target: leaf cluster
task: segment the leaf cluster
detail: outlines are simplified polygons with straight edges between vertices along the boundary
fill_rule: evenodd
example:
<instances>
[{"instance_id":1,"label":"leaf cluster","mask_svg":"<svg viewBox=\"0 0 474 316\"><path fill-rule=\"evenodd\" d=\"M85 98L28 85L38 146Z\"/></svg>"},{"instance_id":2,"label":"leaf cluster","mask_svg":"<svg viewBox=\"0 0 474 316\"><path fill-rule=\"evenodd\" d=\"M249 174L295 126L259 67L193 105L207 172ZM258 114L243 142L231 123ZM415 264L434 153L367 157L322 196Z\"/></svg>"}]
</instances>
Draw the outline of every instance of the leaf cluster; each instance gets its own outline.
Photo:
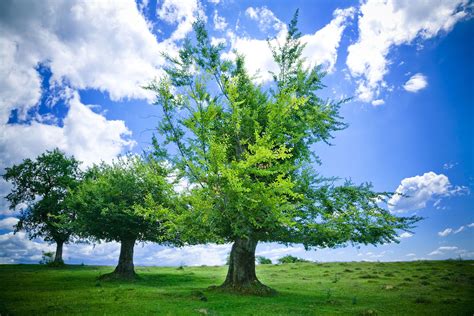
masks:
<instances>
[{"instance_id":1,"label":"leaf cluster","mask_svg":"<svg viewBox=\"0 0 474 316\"><path fill-rule=\"evenodd\" d=\"M42 237L48 241L67 242L72 232L72 222L75 216L74 210L68 208L65 202L68 195L78 184L81 176L79 168L79 162L73 157L69 157L58 149L46 152L34 159L25 159L22 163L6 168L3 178L11 183L13 187L11 191L6 197L10 204L10 209L22 208L15 231L26 230L31 238Z\"/></svg>"},{"instance_id":2,"label":"leaf cluster","mask_svg":"<svg viewBox=\"0 0 474 316\"><path fill-rule=\"evenodd\" d=\"M333 178L323 178L313 169L320 160L313 150L313 144L321 142L329 144L335 132L347 127L339 113L340 107L345 101L322 100L318 95L324 75L320 67L304 68L303 47L297 27L297 12L288 27L288 33L284 43L270 46L280 72L273 74L274 84L268 88L255 84L245 70L245 59L238 54L234 61L221 59L222 45L212 45L202 20L194 23L195 41L187 40L177 57L165 55L168 61L167 77L151 83L147 88L156 93L156 104L163 110L164 120L159 126L159 132L164 136L165 144L174 144L178 150L172 161L186 178L195 185L186 198L186 206L190 211L190 226L199 228L192 230L206 241L227 242L240 238L287 243L302 243L307 247L333 247L347 243L368 243L373 244L396 241L397 231L410 229L419 217L396 217L379 205L390 193L374 192L370 184L356 185L349 181L341 184Z\"/></svg>"}]
</instances>

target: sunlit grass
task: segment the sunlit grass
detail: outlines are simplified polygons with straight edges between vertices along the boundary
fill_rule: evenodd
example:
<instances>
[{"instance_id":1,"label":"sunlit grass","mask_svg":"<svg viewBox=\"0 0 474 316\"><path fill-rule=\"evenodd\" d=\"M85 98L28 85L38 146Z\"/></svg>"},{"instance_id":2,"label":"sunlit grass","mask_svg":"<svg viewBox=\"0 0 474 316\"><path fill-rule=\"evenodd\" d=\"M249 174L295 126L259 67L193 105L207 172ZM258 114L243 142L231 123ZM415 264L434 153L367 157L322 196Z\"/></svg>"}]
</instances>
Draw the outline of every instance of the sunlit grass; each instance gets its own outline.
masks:
<instances>
[{"instance_id":1,"label":"sunlit grass","mask_svg":"<svg viewBox=\"0 0 474 316\"><path fill-rule=\"evenodd\" d=\"M0 265L0 315L15 314L56 314L145 315L149 314L168 315L316 315L324 314L363 315L472 315L474 311L474 261L422 261L394 263L300 263L277 265L260 265L256 270L260 280L278 291L278 295L271 297L238 296L209 290L208 286L220 284L224 279L227 267L185 267L181 269L174 267L137 267L140 280L129 282L112 281L106 282L96 280L98 276L112 271L112 267L81 266L67 266L63 268L52 268L36 265Z\"/></svg>"}]
</instances>

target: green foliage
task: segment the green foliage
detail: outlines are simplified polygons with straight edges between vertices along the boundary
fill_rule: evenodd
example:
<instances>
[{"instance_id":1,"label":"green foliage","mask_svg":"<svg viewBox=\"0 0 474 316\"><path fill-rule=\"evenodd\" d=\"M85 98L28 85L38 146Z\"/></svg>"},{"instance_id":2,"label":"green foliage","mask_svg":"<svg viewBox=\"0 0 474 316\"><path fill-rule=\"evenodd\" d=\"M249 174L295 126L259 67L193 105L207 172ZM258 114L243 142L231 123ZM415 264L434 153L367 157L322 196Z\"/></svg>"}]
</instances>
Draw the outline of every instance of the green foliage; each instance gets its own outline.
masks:
<instances>
[{"instance_id":1,"label":"green foliage","mask_svg":"<svg viewBox=\"0 0 474 316\"><path fill-rule=\"evenodd\" d=\"M137 241L153 241L164 244L176 242L176 237L169 232L173 231L174 201L175 195L171 184L167 181L170 171L163 162L151 158L147 160L137 156L127 156L119 159L111 164L104 164L96 165L88 170L82 182L75 191L69 202L69 206L77 210L77 218L75 222L75 227L79 236L95 240L116 241L132 240Z\"/></svg>"},{"instance_id":2,"label":"green foliage","mask_svg":"<svg viewBox=\"0 0 474 316\"><path fill-rule=\"evenodd\" d=\"M241 238L267 242L302 243L306 247L333 247L343 244L376 244L397 241L399 230L409 230L420 217L396 217L379 205L390 197L390 192L373 192L371 184L356 185L350 181L341 183L335 179L322 177L314 170L319 160L311 145L318 143L329 143L334 133L346 127L338 111L344 101L322 100L317 94L324 86L321 80L325 76L320 67L304 68L302 53L304 46L299 40L300 34L297 29L297 13L291 22L285 43L270 47L280 71L274 75L275 82L269 91L254 83L246 72L244 57L238 56L235 61L221 60L222 45L212 45L203 22L194 23L195 41L187 40L178 57L164 56L168 59L167 77L151 83L147 88L156 93L156 104L163 110L164 118L158 128L166 144L174 144L177 154L170 158L183 176L194 185L184 199L189 211L182 223L198 242L231 242Z\"/></svg>"},{"instance_id":3,"label":"green foliage","mask_svg":"<svg viewBox=\"0 0 474 316\"><path fill-rule=\"evenodd\" d=\"M272 264L272 263L271 259L267 258L263 256L257 256L256 259L259 265L260 264Z\"/></svg>"},{"instance_id":4,"label":"green foliage","mask_svg":"<svg viewBox=\"0 0 474 316\"><path fill-rule=\"evenodd\" d=\"M187 267L183 270L178 270L174 267L136 267L141 279L133 281L119 281L109 282L97 281L97 275L112 271L114 267L70 265L60 269L52 269L39 265L0 265L0 309L3 315L120 315L124 313L134 315L198 315L202 311L201 315L314 315L357 315L362 314L395 315L471 315L474 308L474 260L465 260L461 262L453 261L393 262L381 264L373 262L327 263L322 264L300 263L293 265L258 265L256 269L262 281L274 288L281 291L280 295L265 298L253 296L234 295L206 289L225 276L227 267ZM356 277L361 273L368 273L377 270L381 276L392 272L394 277L383 277L379 279L363 279ZM416 275L430 275L431 285L425 286L420 284ZM344 275L337 284L333 283L334 274ZM353 273L343 272L349 268ZM414 281L404 281L408 277ZM387 289L389 284L395 288Z\"/></svg>"},{"instance_id":5,"label":"green foliage","mask_svg":"<svg viewBox=\"0 0 474 316\"><path fill-rule=\"evenodd\" d=\"M3 178L7 181L11 182L13 186L12 191L5 197L10 203L10 208L14 209L19 206L26 205L22 210L15 231L26 230L30 238L43 237L46 241L67 242L72 232L72 226L75 213L73 209L68 208L65 201L68 195L77 185L80 178L79 163L74 157L69 157L59 150L55 149L44 153L33 160L27 158L20 164L7 168Z\"/></svg>"},{"instance_id":6,"label":"green foliage","mask_svg":"<svg viewBox=\"0 0 474 316\"><path fill-rule=\"evenodd\" d=\"M293 256L289 255L287 255L278 259L278 263L282 264L293 263L304 262L308 262L308 260L307 260Z\"/></svg>"},{"instance_id":7,"label":"green foliage","mask_svg":"<svg viewBox=\"0 0 474 316\"><path fill-rule=\"evenodd\" d=\"M48 265L52 263L54 259L54 252L42 252L42 258L40 262L38 263L41 264Z\"/></svg>"}]
</instances>

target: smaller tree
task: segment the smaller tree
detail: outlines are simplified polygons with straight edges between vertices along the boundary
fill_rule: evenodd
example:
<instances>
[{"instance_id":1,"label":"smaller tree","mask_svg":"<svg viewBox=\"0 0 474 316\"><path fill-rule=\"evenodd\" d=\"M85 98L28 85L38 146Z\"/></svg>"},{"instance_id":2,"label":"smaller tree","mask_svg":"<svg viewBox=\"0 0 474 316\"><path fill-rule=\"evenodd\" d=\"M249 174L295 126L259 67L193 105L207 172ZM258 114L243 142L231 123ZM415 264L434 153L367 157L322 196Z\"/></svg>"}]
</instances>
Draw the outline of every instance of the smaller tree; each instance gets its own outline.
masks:
<instances>
[{"instance_id":1,"label":"smaller tree","mask_svg":"<svg viewBox=\"0 0 474 316\"><path fill-rule=\"evenodd\" d=\"M47 151L33 160L27 158L20 164L7 168L3 178L13 184L12 191L5 197L10 203L10 209L15 209L20 205L26 205L21 211L18 223L15 228L15 233L24 229L29 235L30 239L41 237L48 242L55 242L57 247L53 264L63 264L62 254L64 243L68 242L72 233L72 223L76 213L67 207L65 201L68 194L78 183L80 175L79 162L73 157L68 157L57 148L51 151Z\"/></svg>"},{"instance_id":2,"label":"smaller tree","mask_svg":"<svg viewBox=\"0 0 474 316\"><path fill-rule=\"evenodd\" d=\"M256 259L259 265L260 264L272 264L272 263L271 259L267 258L263 256L257 256Z\"/></svg>"},{"instance_id":3,"label":"smaller tree","mask_svg":"<svg viewBox=\"0 0 474 316\"><path fill-rule=\"evenodd\" d=\"M300 258L291 255L287 255L278 259L279 264L295 263L302 262L308 262L310 261Z\"/></svg>"},{"instance_id":4,"label":"smaller tree","mask_svg":"<svg viewBox=\"0 0 474 316\"><path fill-rule=\"evenodd\" d=\"M163 163L150 158L145 159L138 157L125 157L109 165L104 163L95 166L88 170L84 179L71 198L70 204L78 210L76 225L78 235L96 241L116 241L121 243L118 265L112 273L103 277L122 278L135 278L133 259L134 246L137 241L152 241L163 244L178 244L178 240L172 232L172 206L174 198L174 192L171 184L167 182L169 171Z\"/></svg>"}]
</instances>

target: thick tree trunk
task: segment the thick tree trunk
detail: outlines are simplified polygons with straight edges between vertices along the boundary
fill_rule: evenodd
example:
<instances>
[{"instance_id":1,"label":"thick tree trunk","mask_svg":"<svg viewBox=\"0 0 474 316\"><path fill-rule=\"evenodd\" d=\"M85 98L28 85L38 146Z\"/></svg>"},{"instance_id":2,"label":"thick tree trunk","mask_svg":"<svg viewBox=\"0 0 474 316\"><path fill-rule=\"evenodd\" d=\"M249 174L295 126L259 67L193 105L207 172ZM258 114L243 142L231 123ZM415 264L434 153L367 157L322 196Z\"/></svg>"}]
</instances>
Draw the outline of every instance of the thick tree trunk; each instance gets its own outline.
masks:
<instances>
[{"instance_id":1,"label":"thick tree trunk","mask_svg":"<svg viewBox=\"0 0 474 316\"><path fill-rule=\"evenodd\" d=\"M56 248L55 257L53 262L56 264L62 264L64 263L62 258L63 250L63 246L64 242L62 241L57 241L56 244Z\"/></svg>"},{"instance_id":2,"label":"thick tree trunk","mask_svg":"<svg viewBox=\"0 0 474 316\"><path fill-rule=\"evenodd\" d=\"M113 273L116 276L124 278L135 278L136 276L134 269L133 256L135 240L121 240L121 248L120 253L119 260L118 264Z\"/></svg>"},{"instance_id":3,"label":"thick tree trunk","mask_svg":"<svg viewBox=\"0 0 474 316\"><path fill-rule=\"evenodd\" d=\"M257 241L246 239L237 239L232 246L229 263L228 273L225 281L220 288L226 290L248 294L267 295L275 293L275 291L264 285L259 281L256 275L255 264L255 252L257 244Z\"/></svg>"}]
</instances>

